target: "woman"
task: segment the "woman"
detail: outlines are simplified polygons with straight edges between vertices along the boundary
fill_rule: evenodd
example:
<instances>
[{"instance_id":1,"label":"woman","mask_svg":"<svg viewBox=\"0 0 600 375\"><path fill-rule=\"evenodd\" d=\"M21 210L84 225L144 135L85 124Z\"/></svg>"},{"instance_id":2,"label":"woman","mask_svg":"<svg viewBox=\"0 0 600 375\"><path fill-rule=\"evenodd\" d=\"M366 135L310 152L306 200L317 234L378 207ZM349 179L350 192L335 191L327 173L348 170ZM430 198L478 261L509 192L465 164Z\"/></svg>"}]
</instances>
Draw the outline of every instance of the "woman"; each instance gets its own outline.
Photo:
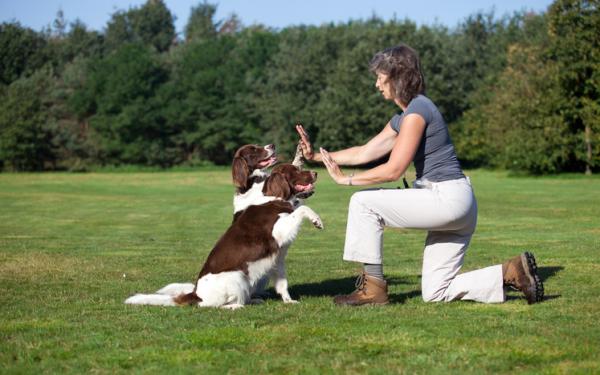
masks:
<instances>
[{"instance_id":1,"label":"woman","mask_svg":"<svg viewBox=\"0 0 600 375\"><path fill-rule=\"evenodd\" d=\"M304 156L308 160L323 162L333 180L338 184L352 186L365 186L398 180L413 161L417 177L412 189L370 189L355 193L350 200L343 260L363 263L363 273L359 277L356 290L349 295L335 296L334 302L341 305L388 304L387 284L383 277L382 254L383 227L424 229L428 231L424 250L422 272L422 297L426 301L472 300L487 303L503 302L505 298L504 286L511 285L524 293L529 303L539 302L543 297L543 286L537 274L535 259L531 253L526 252L502 264L470 272L459 274L470 239L475 229L477 217L477 205L469 179L464 176L451 141L446 123L434 103L425 96L425 83L416 51L405 45L399 45L377 53L370 63L370 70L377 75L376 86L385 99L392 101L402 109L403 114L393 116L380 133L363 145L331 153L321 148L319 153L314 153L307 134L301 125L296 126ZM338 165L357 165L376 160L389 153L389 159L386 163L360 173L347 175L342 172Z\"/></svg>"}]
</instances>

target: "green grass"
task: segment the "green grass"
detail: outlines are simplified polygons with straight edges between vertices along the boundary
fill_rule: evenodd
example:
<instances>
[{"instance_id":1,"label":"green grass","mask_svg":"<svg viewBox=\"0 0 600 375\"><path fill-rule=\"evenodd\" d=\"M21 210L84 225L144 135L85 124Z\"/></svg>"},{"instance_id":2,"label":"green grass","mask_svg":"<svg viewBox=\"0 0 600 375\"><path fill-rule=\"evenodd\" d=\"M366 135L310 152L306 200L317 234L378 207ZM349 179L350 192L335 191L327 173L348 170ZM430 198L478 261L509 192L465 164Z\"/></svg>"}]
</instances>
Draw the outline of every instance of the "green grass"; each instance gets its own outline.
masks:
<instances>
[{"instance_id":1,"label":"green grass","mask_svg":"<svg viewBox=\"0 0 600 375\"><path fill-rule=\"evenodd\" d=\"M384 307L339 308L330 301L333 295L352 290L357 266L341 260L348 200L355 188L335 186L321 169L316 194L307 202L322 218L326 228L319 232L306 222L287 259L291 295L301 301L300 305L285 305L273 295L266 303L237 310L127 306L122 301L135 292L155 290L172 281L191 282L214 243L231 222L233 192L228 169L214 169L197 172L53 174L0 174L0 373L103 373L126 372L161 373L428 373L600 373L600 323L600 179L575 176L542 177L512 177L503 172L470 171L480 208L478 228L466 258L464 271L498 263L526 249L535 253L546 288L547 300L531 307L516 293L505 304L489 305L465 302L426 304L420 298L420 271L424 231L385 230L385 272L389 279L392 304Z\"/></svg>"}]
</instances>

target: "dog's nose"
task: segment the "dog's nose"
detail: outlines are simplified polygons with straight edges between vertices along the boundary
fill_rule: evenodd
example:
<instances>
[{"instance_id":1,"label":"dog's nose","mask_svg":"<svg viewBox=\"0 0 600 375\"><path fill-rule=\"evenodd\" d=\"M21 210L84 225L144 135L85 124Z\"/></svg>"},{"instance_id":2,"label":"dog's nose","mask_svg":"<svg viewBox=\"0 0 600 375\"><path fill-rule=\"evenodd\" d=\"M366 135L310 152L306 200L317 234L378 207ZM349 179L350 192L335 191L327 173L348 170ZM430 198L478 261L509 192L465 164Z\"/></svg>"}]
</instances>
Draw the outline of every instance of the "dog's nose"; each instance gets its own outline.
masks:
<instances>
[{"instance_id":1,"label":"dog's nose","mask_svg":"<svg viewBox=\"0 0 600 375\"><path fill-rule=\"evenodd\" d=\"M274 144L269 144L263 147L266 149L269 150L274 150L275 147Z\"/></svg>"}]
</instances>

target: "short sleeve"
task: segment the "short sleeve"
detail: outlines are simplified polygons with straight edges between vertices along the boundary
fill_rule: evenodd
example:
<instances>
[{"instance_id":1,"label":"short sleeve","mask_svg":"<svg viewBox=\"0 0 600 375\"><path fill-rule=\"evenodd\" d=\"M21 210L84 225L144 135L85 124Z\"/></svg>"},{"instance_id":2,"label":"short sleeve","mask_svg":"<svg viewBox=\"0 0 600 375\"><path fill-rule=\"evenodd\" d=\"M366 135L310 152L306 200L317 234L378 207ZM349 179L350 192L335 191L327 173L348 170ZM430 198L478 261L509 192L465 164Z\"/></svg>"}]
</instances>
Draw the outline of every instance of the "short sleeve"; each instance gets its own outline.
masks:
<instances>
[{"instance_id":1,"label":"short sleeve","mask_svg":"<svg viewBox=\"0 0 600 375\"><path fill-rule=\"evenodd\" d=\"M409 114L419 114L424 119L426 124L431 123L433 114L432 113L432 109L429 101L422 96L418 96L410 102L405 112L403 113L405 116Z\"/></svg>"},{"instance_id":2,"label":"short sleeve","mask_svg":"<svg viewBox=\"0 0 600 375\"><path fill-rule=\"evenodd\" d=\"M401 121L403 116L398 114L395 114L390 121L390 124L393 130L397 132L395 133L399 133L399 132Z\"/></svg>"}]
</instances>

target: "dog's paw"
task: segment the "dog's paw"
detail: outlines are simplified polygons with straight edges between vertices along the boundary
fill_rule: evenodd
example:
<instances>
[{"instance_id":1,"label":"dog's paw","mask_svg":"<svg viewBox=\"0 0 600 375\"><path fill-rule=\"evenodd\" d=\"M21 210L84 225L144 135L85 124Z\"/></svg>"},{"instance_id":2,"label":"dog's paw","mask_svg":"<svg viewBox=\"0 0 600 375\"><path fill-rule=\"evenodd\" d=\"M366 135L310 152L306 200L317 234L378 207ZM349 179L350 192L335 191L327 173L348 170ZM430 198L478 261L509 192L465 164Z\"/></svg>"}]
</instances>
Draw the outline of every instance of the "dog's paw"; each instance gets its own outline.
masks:
<instances>
[{"instance_id":1,"label":"dog's paw","mask_svg":"<svg viewBox=\"0 0 600 375\"><path fill-rule=\"evenodd\" d=\"M300 302L296 300L292 299L290 299L282 301L287 304L299 304Z\"/></svg>"},{"instance_id":2,"label":"dog's paw","mask_svg":"<svg viewBox=\"0 0 600 375\"><path fill-rule=\"evenodd\" d=\"M244 307L244 305L243 304L233 303L234 304L229 304L221 306L220 307L224 309L233 310L239 309Z\"/></svg>"},{"instance_id":3,"label":"dog's paw","mask_svg":"<svg viewBox=\"0 0 600 375\"><path fill-rule=\"evenodd\" d=\"M311 219L311 221L315 227L319 229L323 229L324 227L321 218L317 216L317 217Z\"/></svg>"}]
</instances>

